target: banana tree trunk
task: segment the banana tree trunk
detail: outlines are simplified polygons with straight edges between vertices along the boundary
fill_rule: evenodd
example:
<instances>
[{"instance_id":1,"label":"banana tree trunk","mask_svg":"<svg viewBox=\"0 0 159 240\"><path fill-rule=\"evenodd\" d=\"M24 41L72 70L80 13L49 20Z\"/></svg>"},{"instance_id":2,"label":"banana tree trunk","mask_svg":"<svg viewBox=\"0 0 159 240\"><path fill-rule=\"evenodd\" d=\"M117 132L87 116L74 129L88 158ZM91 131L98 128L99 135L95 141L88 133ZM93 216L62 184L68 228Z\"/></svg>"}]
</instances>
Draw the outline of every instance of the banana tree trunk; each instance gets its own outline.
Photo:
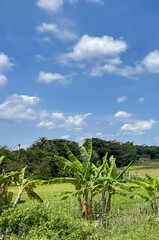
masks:
<instances>
[{"instance_id":1,"label":"banana tree trunk","mask_svg":"<svg viewBox=\"0 0 159 240\"><path fill-rule=\"evenodd\" d=\"M111 208L111 199L112 195L113 194L109 193L107 204L106 209L106 213L108 214L110 212Z\"/></svg>"},{"instance_id":2,"label":"banana tree trunk","mask_svg":"<svg viewBox=\"0 0 159 240\"><path fill-rule=\"evenodd\" d=\"M93 213L92 209L93 201L93 194L91 193L89 202L88 211L88 218L91 219L93 218Z\"/></svg>"},{"instance_id":3,"label":"banana tree trunk","mask_svg":"<svg viewBox=\"0 0 159 240\"><path fill-rule=\"evenodd\" d=\"M157 202L155 194L154 195L154 200L153 198L154 202L154 211L155 215L158 215L158 209Z\"/></svg>"},{"instance_id":4,"label":"banana tree trunk","mask_svg":"<svg viewBox=\"0 0 159 240\"><path fill-rule=\"evenodd\" d=\"M104 190L102 193L101 203L100 207L99 220L99 224L102 225L103 223L103 218L106 201L105 192Z\"/></svg>"},{"instance_id":5,"label":"banana tree trunk","mask_svg":"<svg viewBox=\"0 0 159 240\"><path fill-rule=\"evenodd\" d=\"M2 186L0 189L0 216L2 213L2 204L3 200L4 190Z\"/></svg>"},{"instance_id":6,"label":"banana tree trunk","mask_svg":"<svg viewBox=\"0 0 159 240\"><path fill-rule=\"evenodd\" d=\"M22 194L24 190L24 188L22 188L19 192L18 197L17 197L11 210L13 212L14 212L16 207L17 207L17 205L20 200Z\"/></svg>"},{"instance_id":7,"label":"banana tree trunk","mask_svg":"<svg viewBox=\"0 0 159 240\"><path fill-rule=\"evenodd\" d=\"M154 208L153 201L151 201L150 205L151 204L152 211L154 214Z\"/></svg>"},{"instance_id":8,"label":"banana tree trunk","mask_svg":"<svg viewBox=\"0 0 159 240\"><path fill-rule=\"evenodd\" d=\"M80 207L80 208L82 212L82 201L80 196L79 195L78 200Z\"/></svg>"},{"instance_id":9,"label":"banana tree trunk","mask_svg":"<svg viewBox=\"0 0 159 240\"><path fill-rule=\"evenodd\" d=\"M88 196L89 195L85 194L83 196L83 201L82 214L83 219L88 220L87 208L87 204Z\"/></svg>"}]
</instances>

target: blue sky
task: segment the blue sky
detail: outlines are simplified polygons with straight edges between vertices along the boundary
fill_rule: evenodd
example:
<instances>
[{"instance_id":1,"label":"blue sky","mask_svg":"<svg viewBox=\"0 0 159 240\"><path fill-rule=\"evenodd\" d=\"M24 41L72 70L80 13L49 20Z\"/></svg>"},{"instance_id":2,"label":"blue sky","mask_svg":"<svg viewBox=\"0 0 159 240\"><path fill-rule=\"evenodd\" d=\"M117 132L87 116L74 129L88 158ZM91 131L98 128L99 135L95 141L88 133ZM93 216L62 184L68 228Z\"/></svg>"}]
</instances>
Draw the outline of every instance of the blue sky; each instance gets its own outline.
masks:
<instances>
[{"instance_id":1,"label":"blue sky","mask_svg":"<svg viewBox=\"0 0 159 240\"><path fill-rule=\"evenodd\" d=\"M0 0L0 137L0 145L6 145L14 150L19 143L25 147L30 145L39 137L45 136L49 139L62 138L78 141L91 137L97 137L108 140L127 141L132 141L137 144L159 145L159 113L158 109L159 91L159 18L158 12L159 8L159 1L137 0L42 0L25 1L17 0Z\"/></svg>"}]
</instances>

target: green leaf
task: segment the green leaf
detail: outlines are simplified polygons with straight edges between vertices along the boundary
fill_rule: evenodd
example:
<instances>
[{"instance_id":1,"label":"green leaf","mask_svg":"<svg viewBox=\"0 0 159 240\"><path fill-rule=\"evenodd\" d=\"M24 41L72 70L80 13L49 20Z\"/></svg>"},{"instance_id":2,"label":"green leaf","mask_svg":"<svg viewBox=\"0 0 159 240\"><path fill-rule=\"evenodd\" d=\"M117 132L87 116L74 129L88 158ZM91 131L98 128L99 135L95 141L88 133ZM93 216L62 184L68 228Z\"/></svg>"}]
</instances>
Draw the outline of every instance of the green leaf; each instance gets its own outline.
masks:
<instances>
[{"instance_id":1,"label":"green leaf","mask_svg":"<svg viewBox=\"0 0 159 240\"><path fill-rule=\"evenodd\" d=\"M82 178L82 175L83 171L81 171L81 167L80 169L75 162L72 162L67 159L63 157L57 156L55 156L55 160L56 160L63 166L65 170L67 170L71 173L76 175L80 175Z\"/></svg>"},{"instance_id":2,"label":"green leaf","mask_svg":"<svg viewBox=\"0 0 159 240\"><path fill-rule=\"evenodd\" d=\"M36 200L42 203L43 201L39 195L35 192L34 191L32 188L27 187L26 189L25 187L25 190L30 200Z\"/></svg>"},{"instance_id":3,"label":"green leaf","mask_svg":"<svg viewBox=\"0 0 159 240\"><path fill-rule=\"evenodd\" d=\"M130 162L130 164L120 173L119 174L116 178L117 179L122 178L123 174L127 171L132 164L134 162Z\"/></svg>"},{"instance_id":4,"label":"green leaf","mask_svg":"<svg viewBox=\"0 0 159 240\"><path fill-rule=\"evenodd\" d=\"M125 190L131 191L131 187L126 185L127 184L123 184L119 182L115 181L113 183L114 187L115 186Z\"/></svg>"},{"instance_id":5,"label":"green leaf","mask_svg":"<svg viewBox=\"0 0 159 240\"><path fill-rule=\"evenodd\" d=\"M84 146L80 143L78 144L78 148L79 148L82 161L82 164L85 176L86 176L87 171L90 161L88 154Z\"/></svg>"},{"instance_id":6,"label":"green leaf","mask_svg":"<svg viewBox=\"0 0 159 240\"><path fill-rule=\"evenodd\" d=\"M2 162L5 157L6 156L1 156L0 159L0 164L1 166Z\"/></svg>"},{"instance_id":7,"label":"green leaf","mask_svg":"<svg viewBox=\"0 0 159 240\"><path fill-rule=\"evenodd\" d=\"M152 181L151 185L154 190L156 188L157 180L157 175Z\"/></svg>"},{"instance_id":8,"label":"green leaf","mask_svg":"<svg viewBox=\"0 0 159 240\"><path fill-rule=\"evenodd\" d=\"M107 174L109 170L109 166L107 160L108 153L106 153L106 155L102 158L103 162L103 164L97 168L96 172L95 179L98 179L102 172L104 170L106 174L105 175Z\"/></svg>"},{"instance_id":9,"label":"green leaf","mask_svg":"<svg viewBox=\"0 0 159 240\"><path fill-rule=\"evenodd\" d=\"M79 171L83 173L84 172L83 169L82 164L80 162L74 155L67 145L64 146L64 147L67 152L69 159L73 164L75 168Z\"/></svg>"},{"instance_id":10,"label":"green leaf","mask_svg":"<svg viewBox=\"0 0 159 240\"><path fill-rule=\"evenodd\" d=\"M153 179L150 175L146 174L145 175L146 177L150 182L154 180Z\"/></svg>"},{"instance_id":11,"label":"green leaf","mask_svg":"<svg viewBox=\"0 0 159 240\"><path fill-rule=\"evenodd\" d=\"M148 183L134 180L132 180L132 183L134 183L145 188L148 187L150 187Z\"/></svg>"},{"instance_id":12,"label":"green leaf","mask_svg":"<svg viewBox=\"0 0 159 240\"><path fill-rule=\"evenodd\" d=\"M89 162L91 160L92 152L92 140L90 138L88 141L88 154Z\"/></svg>"},{"instance_id":13,"label":"green leaf","mask_svg":"<svg viewBox=\"0 0 159 240\"><path fill-rule=\"evenodd\" d=\"M0 186L4 183L9 180L13 180L18 177L19 177L20 173L18 172L15 172L11 173L7 175L3 176L1 173L0 178Z\"/></svg>"},{"instance_id":14,"label":"green leaf","mask_svg":"<svg viewBox=\"0 0 159 240\"><path fill-rule=\"evenodd\" d=\"M111 156L109 160L110 160L110 165L108 173L108 178L110 178L115 164L116 159L112 156Z\"/></svg>"},{"instance_id":15,"label":"green leaf","mask_svg":"<svg viewBox=\"0 0 159 240\"><path fill-rule=\"evenodd\" d=\"M87 181L82 179L70 178L54 178L54 179L46 181L44 181L48 184L53 184L58 183L56 184L66 183L70 183L74 185L78 184L83 185L87 184Z\"/></svg>"}]
</instances>

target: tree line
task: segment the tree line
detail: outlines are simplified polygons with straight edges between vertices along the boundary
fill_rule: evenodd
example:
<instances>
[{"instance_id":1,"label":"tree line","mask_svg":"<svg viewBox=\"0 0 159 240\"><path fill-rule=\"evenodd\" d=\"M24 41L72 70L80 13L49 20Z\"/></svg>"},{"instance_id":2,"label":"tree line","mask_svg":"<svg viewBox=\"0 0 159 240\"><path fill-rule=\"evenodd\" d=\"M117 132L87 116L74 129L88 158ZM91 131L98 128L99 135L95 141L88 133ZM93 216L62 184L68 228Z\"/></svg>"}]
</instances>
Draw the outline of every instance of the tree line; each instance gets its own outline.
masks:
<instances>
[{"instance_id":1,"label":"tree line","mask_svg":"<svg viewBox=\"0 0 159 240\"><path fill-rule=\"evenodd\" d=\"M45 137L41 137L34 142L29 148L25 149L15 150L11 150L6 146L0 146L0 156L5 155L5 161L3 162L0 170L3 168L7 172L16 171L20 171L23 167L27 166L26 173L27 177L31 179L49 179L53 177L61 177L67 176L62 167L59 166L55 160L55 155L61 156L67 158L67 153L64 148L65 144L70 148L75 156L78 156L80 162L80 154L77 142L61 139L49 140ZM108 141L97 138L93 138L92 141L93 152L92 153L92 161L96 166L100 166L102 163L102 159L107 151L109 158L112 154L116 159L116 163L117 167L127 166L131 162L137 162L142 154L150 154L152 159L159 159L159 146L135 145L131 142L127 142L123 143L116 141ZM88 140L89 139L85 139L84 145L87 150Z\"/></svg>"}]
</instances>

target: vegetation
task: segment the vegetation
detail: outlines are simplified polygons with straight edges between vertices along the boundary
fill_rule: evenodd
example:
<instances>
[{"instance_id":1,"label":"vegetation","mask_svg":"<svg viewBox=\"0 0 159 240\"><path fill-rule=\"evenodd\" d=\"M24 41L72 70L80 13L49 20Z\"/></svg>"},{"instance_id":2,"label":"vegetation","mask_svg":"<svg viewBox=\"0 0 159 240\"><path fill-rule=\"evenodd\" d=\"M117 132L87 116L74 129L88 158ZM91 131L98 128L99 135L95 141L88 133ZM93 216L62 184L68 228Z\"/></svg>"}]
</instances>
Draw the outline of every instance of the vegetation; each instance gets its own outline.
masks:
<instances>
[{"instance_id":1,"label":"vegetation","mask_svg":"<svg viewBox=\"0 0 159 240\"><path fill-rule=\"evenodd\" d=\"M158 211L159 185L157 172L155 177L151 176L146 173L144 178L130 174L134 167L130 161L137 157L137 148L131 143L126 143L122 144L109 142L106 149L107 154L101 146L102 142L95 139L86 141L84 145L70 142L67 145L65 140L57 141L54 146L53 141L43 138L33 144L28 150L10 151L2 146L3 154L8 153L7 157L8 161L12 155L17 159L17 163L12 166L17 168L17 172L12 170L5 163L3 155L0 159L1 172L0 179L0 207L1 211L0 222L0 239L69 239L110 239L115 240L132 239L158 239ZM46 163L42 166L50 166L46 169L46 179L44 173L39 174L37 169L36 176L30 167L35 165L38 156ZM111 154L111 146L116 155L120 154L119 161ZM64 150L58 150L58 146L59 142L64 144ZM38 200L39 203L33 202L28 204L27 196L33 200ZM20 169L28 160L29 164L27 169L26 167ZM33 180L38 174L42 180ZM116 167L128 164L127 167ZM106 148L106 141L103 143ZM92 149L92 144L96 150ZM8 168L9 171L3 170ZM34 190L37 185L36 192ZM119 147L114 148L115 145ZM121 162L121 155L123 160ZM34 160L31 159L35 156Z\"/></svg>"},{"instance_id":2,"label":"vegetation","mask_svg":"<svg viewBox=\"0 0 159 240\"><path fill-rule=\"evenodd\" d=\"M79 156L79 152L78 145L76 142L60 139L54 140L49 140L43 137L33 143L29 148L25 149L15 150L13 151L7 148L7 146L0 146L0 156L5 156L5 160L2 164L3 169L7 172L15 171L19 171L27 165L26 174L27 178L32 179L36 179L47 180L54 177L65 176L63 169L58 166L55 160L54 156L56 155L61 156L67 158L67 153L64 148L65 143L69 147L75 156ZM116 163L117 167L126 166L132 161L137 163L140 155L145 154L150 154L152 159L159 159L159 146L147 146L143 145L139 146L133 145L132 142L121 143L116 141L107 141L96 138L92 138L92 149L93 147L91 162L97 166L100 166L102 163L102 159L107 151L108 155L108 159L112 154L116 159ZM84 145L87 149L87 145L88 140L84 141Z\"/></svg>"}]
</instances>

